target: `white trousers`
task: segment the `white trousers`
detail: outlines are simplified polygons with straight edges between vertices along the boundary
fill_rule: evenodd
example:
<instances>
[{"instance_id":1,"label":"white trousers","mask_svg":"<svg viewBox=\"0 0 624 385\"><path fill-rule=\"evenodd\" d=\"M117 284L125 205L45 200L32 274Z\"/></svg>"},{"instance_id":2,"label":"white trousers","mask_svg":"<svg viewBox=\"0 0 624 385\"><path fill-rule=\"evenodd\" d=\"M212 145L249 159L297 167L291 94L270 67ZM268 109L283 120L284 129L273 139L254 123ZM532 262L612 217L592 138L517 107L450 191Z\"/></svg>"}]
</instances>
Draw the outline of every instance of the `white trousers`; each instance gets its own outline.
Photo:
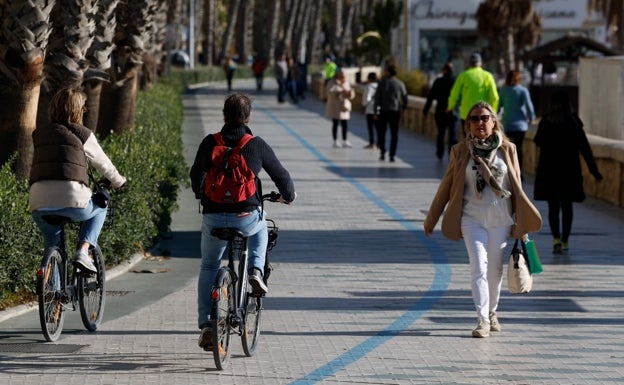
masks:
<instances>
[{"instance_id":1,"label":"white trousers","mask_svg":"<svg viewBox=\"0 0 624 385\"><path fill-rule=\"evenodd\" d=\"M464 215L461 221L461 230L468 254L471 273L471 290L478 317L489 322L489 312L496 312L500 296L502 283L504 254L510 229L508 225L490 228L486 228L473 219Z\"/></svg>"}]
</instances>

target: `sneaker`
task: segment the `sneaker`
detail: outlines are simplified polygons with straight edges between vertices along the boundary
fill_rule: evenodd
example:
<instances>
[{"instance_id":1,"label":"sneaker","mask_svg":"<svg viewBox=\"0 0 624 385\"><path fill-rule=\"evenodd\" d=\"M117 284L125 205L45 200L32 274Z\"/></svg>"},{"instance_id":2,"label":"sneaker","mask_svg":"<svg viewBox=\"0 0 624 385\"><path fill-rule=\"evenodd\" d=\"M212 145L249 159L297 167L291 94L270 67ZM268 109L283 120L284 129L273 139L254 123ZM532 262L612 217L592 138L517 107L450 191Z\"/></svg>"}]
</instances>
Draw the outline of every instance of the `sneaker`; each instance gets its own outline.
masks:
<instances>
[{"instance_id":1,"label":"sneaker","mask_svg":"<svg viewBox=\"0 0 624 385\"><path fill-rule=\"evenodd\" d=\"M372 150L376 149L376 148L375 144L369 144L365 146L362 148L367 149L374 149Z\"/></svg>"},{"instance_id":2,"label":"sneaker","mask_svg":"<svg viewBox=\"0 0 624 385\"><path fill-rule=\"evenodd\" d=\"M211 327L207 326L209 327L206 327L202 328L198 341L198 346L206 351L211 351L213 350L213 346L211 337L212 337Z\"/></svg>"},{"instance_id":3,"label":"sneaker","mask_svg":"<svg viewBox=\"0 0 624 385\"><path fill-rule=\"evenodd\" d=\"M395 162L395 160L394 156L390 156L389 161L391 162Z\"/></svg>"},{"instance_id":4,"label":"sneaker","mask_svg":"<svg viewBox=\"0 0 624 385\"><path fill-rule=\"evenodd\" d=\"M252 287L252 292L255 294L264 294L268 293L268 288L263 280L262 272L255 267L249 277L249 282Z\"/></svg>"},{"instance_id":5,"label":"sneaker","mask_svg":"<svg viewBox=\"0 0 624 385\"><path fill-rule=\"evenodd\" d=\"M569 247L568 242L562 242L561 245L561 251L563 252L567 252L569 251Z\"/></svg>"},{"instance_id":6,"label":"sneaker","mask_svg":"<svg viewBox=\"0 0 624 385\"><path fill-rule=\"evenodd\" d=\"M384 161L385 159L385 155L383 154L381 154L379 158L380 161Z\"/></svg>"},{"instance_id":7,"label":"sneaker","mask_svg":"<svg viewBox=\"0 0 624 385\"><path fill-rule=\"evenodd\" d=\"M490 331L490 323L487 321L481 318L479 318L477 326L472 332L472 337L477 338L484 338L489 337Z\"/></svg>"},{"instance_id":8,"label":"sneaker","mask_svg":"<svg viewBox=\"0 0 624 385\"><path fill-rule=\"evenodd\" d=\"M346 148L350 148L352 147L351 143L347 140L344 140L342 144L342 147Z\"/></svg>"},{"instance_id":9,"label":"sneaker","mask_svg":"<svg viewBox=\"0 0 624 385\"><path fill-rule=\"evenodd\" d=\"M333 147L336 148L341 148L342 146L338 140L335 140L333 144Z\"/></svg>"},{"instance_id":10,"label":"sneaker","mask_svg":"<svg viewBox=\"0 0 624 385\"><path fill-rule=\"evenodd\" d=\"M561 254L562 252L562 244L559 238L554 238L553 243L553 254Z\"/></svg>"},{"instance_id":11,"label":"sneaker","mask_svg":"<svg viewBox=\"0 0 624 385\"><path fill-rule=\"evenodd\" d=\"M490 331L496 332L500 332L502 329L500 324L497 318L497 316L495 312L490 312L489 315L490 327Z\"/></svg>"},{"instance_id":12,"label":"sneaker","mask_svg":"<svg viewBox=\"0 0 624 385\"><path fill-rule=\"evenodd\" d=\"M76 253L76 257L74 261L74 265L82 270L86 272L92 273L96 273L98 271L97 270L92 260L84 251L80 250Z\"/></svg>"}]
</instances>

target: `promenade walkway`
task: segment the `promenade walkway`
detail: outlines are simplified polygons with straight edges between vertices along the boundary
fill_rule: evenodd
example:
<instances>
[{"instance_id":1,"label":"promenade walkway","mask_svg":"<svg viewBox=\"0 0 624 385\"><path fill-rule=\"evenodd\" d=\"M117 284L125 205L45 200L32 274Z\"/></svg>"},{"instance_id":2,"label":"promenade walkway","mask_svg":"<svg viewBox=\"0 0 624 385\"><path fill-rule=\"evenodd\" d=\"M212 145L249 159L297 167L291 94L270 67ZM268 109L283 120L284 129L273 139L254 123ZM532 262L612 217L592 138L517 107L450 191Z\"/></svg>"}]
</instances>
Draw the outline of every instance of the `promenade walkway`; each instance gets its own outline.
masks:
<instances>
[{"instance_id":1,"label":"promenade walkway","mask_svg":"<svg viewBox=\"0 0 624 385\"><path fill-rule=\"evenodd\" d=\"M238 338L234 339L234 353L228 369L217 372L211 355L197 348L196 309L196 276L199 265L199 233L201 217L191 191L183 190L172 224L173 238L163 241L155 255L132 266L107 283L109 292L105 320L96 334L83 331L78 312L69 312L65 332L57 344L43 343L36 310L0 320L0 384L325 384L624 384L624 211L594 200L575 205L575 218L569 254L552 255L548 225L534 235L544 263L544 273L535 276L531 294L509 295L505 285L498 315L504 330L486 339L470 338L477 319L470 295L469 272L464 243L448 241L437 230L430 239L422 234L422 221L448 161L437 161L434 142L402 130L396 163L380 162L376 151L362 149L367 142L363 116L355 113L350 123L352 149L332 148L330 123L324 116L324 104L311 96L297 105L276 103L274 83L267 78L264 94L255 92L252 81L234 81L234 89L250 93L256 102L250 127L271 144L294 178L299 198L292 206L266 204L268 216L276 220L280 228L278 243L271 256L274 268L263 314L261 339L256 356L245 358ZM202 137L221 128L225 83L197 86L184 95L185 115L183 132L186 158L190 165ZM526 191L532 196L531 180L525 181ZM264 175L265 192L273 186ZM540 201L538 207L545 218L546 206Z\"/></svg>"}]
</instances>

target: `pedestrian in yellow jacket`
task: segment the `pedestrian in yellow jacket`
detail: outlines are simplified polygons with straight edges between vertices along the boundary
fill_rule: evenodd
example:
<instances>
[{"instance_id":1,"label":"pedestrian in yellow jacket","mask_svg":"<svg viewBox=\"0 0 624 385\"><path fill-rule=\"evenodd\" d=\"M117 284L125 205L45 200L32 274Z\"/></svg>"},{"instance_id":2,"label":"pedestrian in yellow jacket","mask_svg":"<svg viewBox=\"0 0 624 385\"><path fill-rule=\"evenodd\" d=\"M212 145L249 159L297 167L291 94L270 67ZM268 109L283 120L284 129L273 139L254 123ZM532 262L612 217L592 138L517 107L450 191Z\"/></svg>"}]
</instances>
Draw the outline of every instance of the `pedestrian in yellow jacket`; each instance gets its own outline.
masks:
<instances>
[{"instance_id":1,"label":"pedestrian in yellow jacket","mask_svg":"<svg viewBox=\"0 0 624 385\"><path fill-rule=\"evenodd\" d=\"M492 74L482 68L482 62L481 55L477 53L473 53L470 57L470 67L458 75L451 90L448 101L448 112L452 111L459 103L460 111L460 117L462 129L465 129L466 117L470 108L476 103L480 101L485 101L496 110L498 109L499 99L496 83Z\"/></svg>"}]
</instances>

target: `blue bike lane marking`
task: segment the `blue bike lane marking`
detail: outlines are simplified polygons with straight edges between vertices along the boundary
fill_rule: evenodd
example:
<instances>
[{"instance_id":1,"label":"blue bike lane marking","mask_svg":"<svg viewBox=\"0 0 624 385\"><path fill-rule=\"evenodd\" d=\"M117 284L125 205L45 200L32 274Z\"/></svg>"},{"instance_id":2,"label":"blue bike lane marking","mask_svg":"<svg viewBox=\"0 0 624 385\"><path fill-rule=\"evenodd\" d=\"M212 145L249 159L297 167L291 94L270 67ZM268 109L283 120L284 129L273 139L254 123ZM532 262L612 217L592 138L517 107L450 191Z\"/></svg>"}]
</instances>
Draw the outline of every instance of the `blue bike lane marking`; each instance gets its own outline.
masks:
<instances>
[{"instance_id":1,"label":"blue bike lane marking","mask_svg":"<svg viewBox=\"0 0 624 385\"><path fill-rule=\"evenodd\" d=\"M425 236L421 229L405 219L402 215L358 181L346 173L339 167L321 153L301 136L271 112L255 104L255 109L261 111L286 130L289 134L295 138L307 149L343 179L352 185L363 195L380 208L393 219L397 221L408 231L414 233L420 243L424 245L435 267L435 273L431 285L421 299L417 302L406 312L385 328L317 369L290 383L292 385L304 385L317 383L329 377L350 364L360 359L378 347L399 334L420 318L442 298L450 283L451 271L446 255L436 241Z\"/></svg>"}]
</instances>

